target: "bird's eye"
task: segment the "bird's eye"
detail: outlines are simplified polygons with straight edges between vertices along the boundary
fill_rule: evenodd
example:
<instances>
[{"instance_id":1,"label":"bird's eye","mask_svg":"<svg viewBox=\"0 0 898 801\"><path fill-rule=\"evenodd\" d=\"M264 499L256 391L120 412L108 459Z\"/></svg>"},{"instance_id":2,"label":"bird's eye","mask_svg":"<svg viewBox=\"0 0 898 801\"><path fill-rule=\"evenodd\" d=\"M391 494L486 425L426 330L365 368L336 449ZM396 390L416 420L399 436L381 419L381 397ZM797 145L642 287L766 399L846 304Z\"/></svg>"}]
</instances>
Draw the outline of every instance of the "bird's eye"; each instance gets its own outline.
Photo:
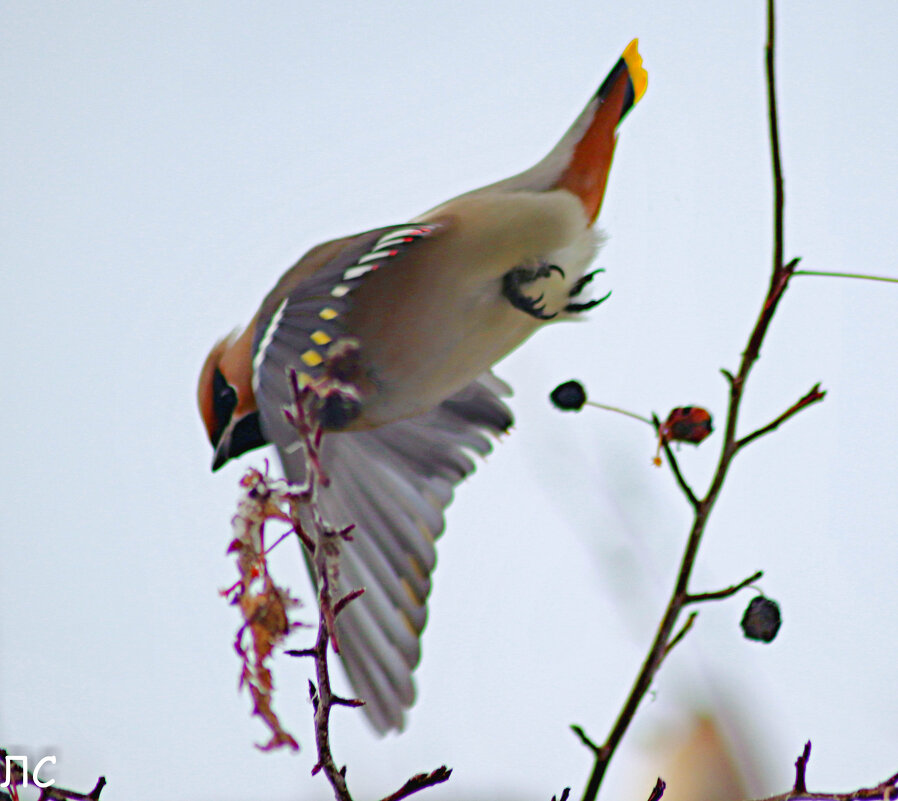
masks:
<instances>
[{"instance_id":1,"label":"bird's eye","mask_svg":"<svg viewBox=\"0 0 898 801\"><path fill-rule=\"evenodd\" d=\"M237 392L226 380L220 370L216 369L213 378L213 390L212 397L215 422L215 429L212 435L212 441L213 447L217 446L219 440L224 429L227 425L237 405Z\"/></svg>"}]
</instances>

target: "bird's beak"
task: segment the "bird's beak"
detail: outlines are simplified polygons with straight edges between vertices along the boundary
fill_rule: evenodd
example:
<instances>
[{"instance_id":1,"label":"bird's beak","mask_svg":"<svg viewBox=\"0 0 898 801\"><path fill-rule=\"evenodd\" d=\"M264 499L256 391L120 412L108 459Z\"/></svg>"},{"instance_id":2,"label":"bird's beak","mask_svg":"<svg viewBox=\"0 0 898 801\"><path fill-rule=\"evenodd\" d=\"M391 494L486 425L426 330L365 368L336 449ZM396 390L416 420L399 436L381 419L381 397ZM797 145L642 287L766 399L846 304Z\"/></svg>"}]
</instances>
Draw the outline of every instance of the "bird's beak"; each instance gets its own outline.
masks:
<instances>
[{"instance_id":1,"label":"bird's beak","mask_svg":"<svg viewBox=\"0 0 898 801\"><path fill-rule=\"evenodd\" d=\"M236 419L232 418L223 431L214 450L211 471L216 471L228 461L254 449L268 444L268 440L262 432L258 410Z\"/></svg>"},{"instance_id":2,"label":"bird's beak","mask_svg":"<svg viewBox=\"0 0 898 801\"><path fill-rule=\"evenodd\" d=\"M230 431L226 429L219 441L217 446L214 451L211 469L214 472L221 468L231 457L229 453L230 441Z\"/></svg>"}]
</instances>

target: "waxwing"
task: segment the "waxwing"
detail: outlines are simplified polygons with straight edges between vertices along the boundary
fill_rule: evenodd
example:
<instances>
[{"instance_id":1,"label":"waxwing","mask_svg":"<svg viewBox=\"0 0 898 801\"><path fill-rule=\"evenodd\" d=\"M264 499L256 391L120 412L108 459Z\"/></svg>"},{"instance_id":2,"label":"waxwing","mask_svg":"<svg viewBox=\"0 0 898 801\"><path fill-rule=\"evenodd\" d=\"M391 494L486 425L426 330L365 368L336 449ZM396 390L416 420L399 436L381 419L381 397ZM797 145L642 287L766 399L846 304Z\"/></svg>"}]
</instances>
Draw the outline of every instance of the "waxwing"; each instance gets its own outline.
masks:
<instances>
[{"instance_id":1,"label":"waxwing","mask_svg":"<svg viewBox=\"0 0 898 801\"><path fill-rule=\"evenodd\" d=\"M574 319L603 299L583 299L583 290L594 274L587 272L602 238L593 227L599 212L616 141L616 126L646 90L647 78L634 39L556 148L530 170L448 201L406 223L384 227L317 245L283 275L244 331L216 343L200 373L198 403L214 451L213 470L250 449L274 443L289 481L302 483L306 470L298 436L282 411L291 405L290 372L303 384L316 381L336 363L349 391L332 395L316 409L324 434L320 461L332 484L318 496L323 517L334 527L355 523L352 539L341 547L338 596L361 586L367 591L337 618L337 633L347 674L373 725L380 732L402 728L404 712L414 701L413 670L418 663L437 538L444 528L443 514L457 484L475 468L471 456L491 451L490 436L507 431L514 419L502 399L511 390L489 370L548 320Z\"/></svg>"}]
</instances>

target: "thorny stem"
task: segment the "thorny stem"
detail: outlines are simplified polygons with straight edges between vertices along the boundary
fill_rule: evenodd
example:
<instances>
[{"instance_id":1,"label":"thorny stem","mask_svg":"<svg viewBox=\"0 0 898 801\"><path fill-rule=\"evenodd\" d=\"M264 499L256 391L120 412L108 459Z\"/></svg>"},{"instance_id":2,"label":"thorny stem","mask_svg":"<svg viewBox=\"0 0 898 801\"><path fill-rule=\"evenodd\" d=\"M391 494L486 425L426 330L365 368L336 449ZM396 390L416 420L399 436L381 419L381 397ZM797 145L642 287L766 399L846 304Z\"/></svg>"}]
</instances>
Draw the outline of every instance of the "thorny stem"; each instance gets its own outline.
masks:
<instances>
[{"instance_id":1,"label":"thorny stem","mask_svg":"<svg viewBox=\"0 0 898 801\"><path fill-rule=\"evenodd\" d=\"M291 386L293 393L293 408L285 413L298 434L305 453L310 491L305 502L310 508L314 533L304 531L298 514L294 515L294 528L314 567L318 586L319 620L316 642L313 647L299 651L286 651L288 655L313 658L317 685L310 682L310 695L314 709L315 738L318 760L311 773L323 772L333 789L336 801L352 801L346 781L346 767L338 768L331 749L329 728L330 714L334 706L358 707L364 705L362 700L343 698L332 692L328 663L328 644L332 643L335 652L339 652L336 630L336 617L363 594L362 588L352 591L340 598L334 598L332 583L333 560L338 558L329 548L328 540L335 544L349 538L352 527L333 531L323 519L317 507L318 488L329 485L319 458L322 435L320 426L316 425L310 403L314 399L309 389L300 389L295 371L291 371ZM451 770L443 765L430 773L414 775L383 801L399 801L421 790L446 781L451 776Z\"/></svg>"},{"instance_id":2,"label":"thorny stem","mask_svg":"<svg viewBox=\"0 0 898 801\"><path fill-rule=\"evenodd\" d=\"M309 502L316 531L313 536L304 530L298 518L294 522L294 527L314 566L318 588L319 621L316 641L313 647L300 652L286 652L291 655L313 657L318 688L310 683L310 695L314 709L315 738L318 760L312 770L312 774L322 771L331 785L337 801L352 801L345 779L345 769L338 768L331 749L329 735L330 713L337 700L331 690L327 649L329 640L336 642L334 628L335 612L331 602L330 579L324 540L328 535L316 510L317 492L323 476L317 448L318 442L316 427L310 424L309 401L311 397L309 393L299 388L296 374L293 370L290 377L294 407L285 414L299 435L306 458L310 491Z\"/></svg>"},{"instance_id":3,"label":"thorny stem","mask_svg":"<svg viewBox=\"0 0 898 801\"><path fill-rule=\"evenodd\" d=\"M681 612L687 604L727 597L754 579L719 592L691 596L688 587L696 557L709 516L717 500L735 454L749 441L774 428L797 411L821 399L823 395L817 387L771 424L740 441L736 437L738 418L745 386L779 302L798 263L797 258L784 265L784 185L781 163L775 81L774 49L775 39L774 0L767 0L767 37L765 53L769 127L774 192L772 268L770 282L760 313L749 337L736 374L725 372L730 388L726 423L721 452L713 478L704 497L698 498L682 475L668 447L667 454L677 482L694 509L694 518L681 561L673 591L651 646L622 709L605 742L595 750L594 766L583 795L583 801L595 801L609 763L628 728L665 657L690 627L688 622L677 636L673 633Z\"/></svg>"},{"instance_id":4,"label":"thorny stem","mask_svg":"<svg viewBox=\"0 0 898 801\"><path fill-rule=\"evenodd\" d=\"M317 691L313 697L316 749L318 754L318 761L312 771L313 775L321 769L333 788L337 801L352 801L345 779L345 771L338 768L332 754L329 737L329 725L330 713L334 704L334 698L331 689L327 658L327 649L329 638L327 615L322 602L319 617L319 624L316 642L313 650L317 684Z\"/></svg>"},{"instance_id":5,"label":"thorny stem","mask_svg":"<svg viewBox=\"0 0 898 801\"><path fill-rule=\"evenodd\" d=\"M92 790L87 793L78 792L53 785L41 788L39 801L98 801L101 793L107 782L104 776L100 776ZM10 789L14 792L12 796L0 791L0 801L17 797L15 788L22 785L35 784L33 775L16 762L8 762L8 752L0 747L0 765L8 768L11 775L7 775L1 766L0 773L5 783L9 779Z\"/></svg>"}]
</instances>

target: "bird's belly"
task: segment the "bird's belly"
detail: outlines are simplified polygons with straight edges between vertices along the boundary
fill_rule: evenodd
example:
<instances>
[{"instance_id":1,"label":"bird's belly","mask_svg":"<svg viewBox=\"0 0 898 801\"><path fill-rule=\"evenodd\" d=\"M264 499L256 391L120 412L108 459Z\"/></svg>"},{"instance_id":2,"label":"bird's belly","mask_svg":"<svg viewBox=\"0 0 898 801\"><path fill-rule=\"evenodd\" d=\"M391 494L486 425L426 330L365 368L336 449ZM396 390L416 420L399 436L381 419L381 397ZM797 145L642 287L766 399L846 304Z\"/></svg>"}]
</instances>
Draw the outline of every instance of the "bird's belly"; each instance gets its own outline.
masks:
<instances>
[{"instance_id":1,"label":"bird's belly","mask_svg":"<svg viewBox=\"0 0 898 801\"><path fill-rule=\"evenodd\" d=\"M362 413L352 428L369 428L418 415L428 411L476 379L530 336L542 322L512 306L501 294L500 282L495 281L469 292L438 293L440 304L418 302L385 311L378 323L376 332L359 332L363 363L376 390L363 399Z\"/></svg>"}]
</instances>

